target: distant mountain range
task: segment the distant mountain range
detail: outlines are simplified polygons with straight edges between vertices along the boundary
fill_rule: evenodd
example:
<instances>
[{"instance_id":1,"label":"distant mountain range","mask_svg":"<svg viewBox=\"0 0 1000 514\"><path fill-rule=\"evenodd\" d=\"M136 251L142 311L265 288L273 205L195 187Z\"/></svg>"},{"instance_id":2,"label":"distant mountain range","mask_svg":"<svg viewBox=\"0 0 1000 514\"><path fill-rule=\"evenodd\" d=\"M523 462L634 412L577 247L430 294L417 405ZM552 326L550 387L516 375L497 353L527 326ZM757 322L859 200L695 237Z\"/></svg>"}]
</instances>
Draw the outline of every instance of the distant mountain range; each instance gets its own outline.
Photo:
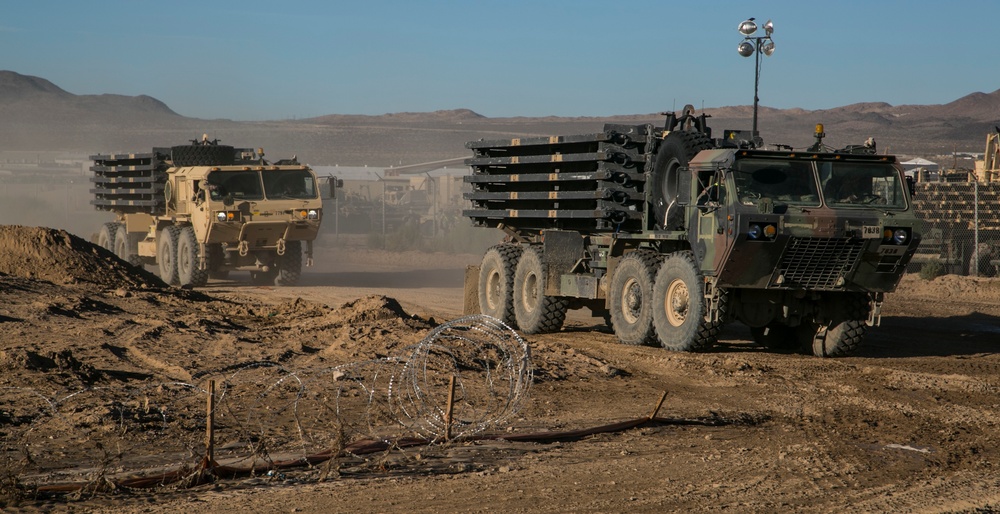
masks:
<instances>
[{"instance_id":1,"label":"distant mountain range","mask_svg":"<svg viewBox=\"0 0 1000 514\"><path fill-rule=\"evenodd\" d=\"M468 155L464 145L469 140L597 132L606 123L663 123L663 116L655 113L602 117L535 117L487 118L465 108L424 113L393 113L376 116L331 114L308 119L241 122L226 120L206 120L180 116L161 101L148 96L98 95L75 95L42 78L0 70L0 151L62 152L83 155L113 151L144 151L152 147L183 144L206 133L234 146L264 147L271 158L295 156L312 165L366 165L382 167L440 160ZM868 137L874 137L882 150L906 156L934 157L958 152L982 152L986 134L1000 124L1000 90L989 93L975 92L944 105L893 105L875 102L854 104L832 109L818 110L759 108L759 128L766 142L802 147L812 144L815 123L824 123L827 144L837 147L861 143ZM732 106L706 109L710 124L720 136L722 129L750 129L752 114L751 106Z\"/></svg>"}]
</instances>

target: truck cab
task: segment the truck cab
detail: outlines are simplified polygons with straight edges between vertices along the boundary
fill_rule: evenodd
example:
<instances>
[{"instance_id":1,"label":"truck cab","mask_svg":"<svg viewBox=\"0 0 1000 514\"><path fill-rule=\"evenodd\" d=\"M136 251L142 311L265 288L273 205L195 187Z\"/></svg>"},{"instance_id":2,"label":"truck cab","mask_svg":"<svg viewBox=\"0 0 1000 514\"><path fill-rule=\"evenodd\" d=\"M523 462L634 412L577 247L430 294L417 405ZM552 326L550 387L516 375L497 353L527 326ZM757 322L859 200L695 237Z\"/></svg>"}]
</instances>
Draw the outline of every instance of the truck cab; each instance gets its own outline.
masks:
<instances>
[{"instance_id":1,"label":"truck cab","mask_svg":"<svg viewBox=\"0 0 1000 514\"><path fill-rule=\"evenodd\" d=\"M837 318L850 318L856 332L861 332L860 321L866 326L877 324L884 293L895 290L920 240L918 222L912 210L902 170L894 156L852 153L773 151L750 149L716 149L700 151L689 163L693 184L687 235L714 304L728 294L725 316L746 323L761 343L780 348L812 343L819 326L827 325ZM841 341L827 349L825 336L816 349L819 354L861 342ZM857 319L863 310L866 319Z\"/></svg>"}]
</instances>

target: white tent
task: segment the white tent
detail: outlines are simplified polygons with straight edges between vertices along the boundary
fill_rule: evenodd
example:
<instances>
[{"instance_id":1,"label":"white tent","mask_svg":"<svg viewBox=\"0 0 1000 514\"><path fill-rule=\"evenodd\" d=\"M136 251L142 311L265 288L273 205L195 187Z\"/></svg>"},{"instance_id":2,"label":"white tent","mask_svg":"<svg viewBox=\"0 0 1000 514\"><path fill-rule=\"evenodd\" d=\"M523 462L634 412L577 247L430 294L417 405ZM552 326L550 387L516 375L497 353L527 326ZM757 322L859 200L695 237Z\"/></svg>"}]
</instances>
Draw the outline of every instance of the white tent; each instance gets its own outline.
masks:
<instances>
[{"instance_id":1,"label":"white tent","mask_svg":"<svg viewBox=\"0 0 1000 514\"><path fill-rule=\"evenodd\" d=\"M906 175L915 179L922 181L928 180L933 181L939 180L939 170L940 166L936 163L922 158L915 158L908 161L904 161L900 163L903 167Z\"/></svg>"},{"instance_id":2,"label":"white tent","mask_svg":"<svg viewBox=\"0 0 1000 514\"><path fill-rule=\"evenodd\" d=\"M928 171L939 171L939 164L922 158L915 158L911 160L900 162L906 171L922 168Z\"/></svg>"}]
</instances>

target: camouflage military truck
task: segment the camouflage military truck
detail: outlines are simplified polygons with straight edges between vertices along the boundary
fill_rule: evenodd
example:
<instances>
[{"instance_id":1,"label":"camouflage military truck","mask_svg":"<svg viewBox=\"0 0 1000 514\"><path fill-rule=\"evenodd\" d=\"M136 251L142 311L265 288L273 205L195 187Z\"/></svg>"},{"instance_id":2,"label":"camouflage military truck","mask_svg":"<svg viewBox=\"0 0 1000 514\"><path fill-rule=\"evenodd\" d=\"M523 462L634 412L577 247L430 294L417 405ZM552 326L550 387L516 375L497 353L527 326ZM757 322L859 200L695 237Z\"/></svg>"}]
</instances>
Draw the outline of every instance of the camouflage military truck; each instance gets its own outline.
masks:
<instances>
[{"instance_id":1,"label":"camouflage military truck","mask_svg":"<svg viewBox=\"0 0 1000 514\"><path fill-rule=\"evenodd\" d=\"M621 343L658 344L670 350L691 351L713 346L724 323L736 320L748 325L757 343L779 350L799 349L820 356L843 356L858 350L868 327L879 323L884 294L895 289L920 239L907 185L896 157L874 154L874 143L835 150L822 144L823 130L818 124L815 142L808 149L762 149L758 138L727 130L723 138L713 139L704 114L697 116L689 105L681 115L667 114L665 125L605 125L603 133L469 142L475 156L468 160L471 208L462 212L478 226L501 228L509 237L485 253L478 271L467 274L467 298L478 298L478 309L530 334L560 330L568 309L587 308L608 321Z\"/></svg>"},{"instance_id":2,"label":"camouflage military truck","mask_svg":"<svg viewBox=\"0 0 1000 514\"><path fill-rule=\"evenodd\" d=\"M222 145L206 136L187 145L153 149L142 153L92 155L93 205L98 209L115 213L117 219L100 227L96 242L133 265L157 265L161 277L168 285L203 286L209 278L225 278L231 270L248 270L255 284L293 285L299 280L304 253L307 266L312 264L312 243L318 233L322 216L321 202L316 176L310 168L292 159L272 163L264 160L263 151Z\"/></svg>"}]
</instances>

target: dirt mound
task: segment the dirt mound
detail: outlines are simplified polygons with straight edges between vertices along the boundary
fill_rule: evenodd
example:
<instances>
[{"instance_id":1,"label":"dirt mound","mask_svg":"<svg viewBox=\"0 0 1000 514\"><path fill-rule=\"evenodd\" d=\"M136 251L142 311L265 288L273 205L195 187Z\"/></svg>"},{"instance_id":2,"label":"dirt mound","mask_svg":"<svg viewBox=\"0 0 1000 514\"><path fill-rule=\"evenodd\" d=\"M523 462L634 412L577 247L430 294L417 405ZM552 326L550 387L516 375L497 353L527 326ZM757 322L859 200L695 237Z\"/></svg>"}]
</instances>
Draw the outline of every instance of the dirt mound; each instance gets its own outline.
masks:
<instances>
[{"instance_id":1,"label":"dirt mound","mask_svg":"<svg viewBox=\"0 0 1000 514\"><path fill-rule=\"evenodd\" d=\"M370 295L343 304L327 313L323 318L308 321L310 334L315 334L315 344L319 350L316 357L326 364L345 364L385 357L397 349L417 343L435 324L433 320L424 320L414 315L407 314L396 299L380 295Z\"/></svg>"},{"instance_id":2,"label":"dirt mound","mask_svg":"<svg viewBox=\"0 0 1000 514\"><path fill-rule=\"evenodd\" d=\"M71 373L78 377L85 383L92 383L101 378L101 374L91 365L82 363L75 357L70 349L65 349L58 351L51 351L46 356L30 349L19 347L0 351L0 368L19 373L26 371L47 372L57 371Z\"/></svg>"},{"instance_id":3,"label":"dirt mound","mask_svg":"<svg viewBox=\"0 0 1000 514\"><path fill-rule=\"evenodd\" d=\"M342 324L354 324L397 319L402 320L411 318L396 299L379 295L371 295L344 304L331 314L332 319Z\"/></svg>"},{"instance_id":4,"label":"dirt mound","mask_svg":"<svg viewBox=\"0 0 1000 514\"><path fill-rule=\"evenodd\" d=\"M897 290L897 294L904 294L912 298L921 298L935 300L976 298L979 302L992 300L1000 304L1000 281L990 278L963 276L950 274L937 277L932 280L925 280L916 275L909 274L904 276Z\"/></svg>"},{"instance_id":5,"label":"dirt mound","mask_svg":"<svg viewBox=\"0 0 1000 514\"><path fill-rule=\"evenodd\" d=\"M5 251L0 254L0 274L47 281L59 284L70 284L85 282L108 287L147 288L165 287L164 283L156 276L146 271L129 265L110 252L65 231L42 227L28 227L13 225L0 225L0 245Z\"/></svg>"}]
</instances>

